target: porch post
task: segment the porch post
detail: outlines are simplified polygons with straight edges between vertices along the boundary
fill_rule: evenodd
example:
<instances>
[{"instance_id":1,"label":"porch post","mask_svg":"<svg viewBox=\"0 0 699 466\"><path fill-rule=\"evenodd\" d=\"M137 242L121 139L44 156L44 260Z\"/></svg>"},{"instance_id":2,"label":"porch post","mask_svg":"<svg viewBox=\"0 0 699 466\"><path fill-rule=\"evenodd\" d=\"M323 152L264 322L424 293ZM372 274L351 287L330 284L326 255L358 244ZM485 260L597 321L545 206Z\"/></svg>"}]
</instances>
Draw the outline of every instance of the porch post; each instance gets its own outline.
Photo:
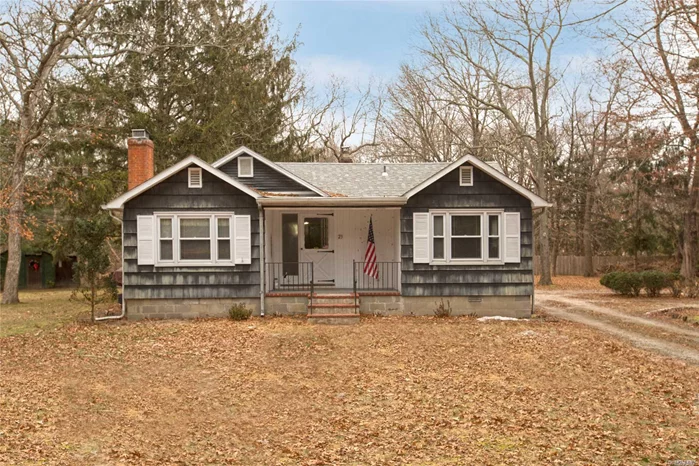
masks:
<instances>
[{"instance_id":1,"label":"porch post","mask_svg":"<svg viewBox=\"0 0 699 466\"><path fill-rule=\"evenodd\" d=\"M265 219L263 207L258 205L259 238L260 238L259 242L260 270L260 316L265 317L265 292L266 288L265 283L265 268L266 270L265 261L265 249L266 245L265 238Z\"/></svg>"}]
</instances>

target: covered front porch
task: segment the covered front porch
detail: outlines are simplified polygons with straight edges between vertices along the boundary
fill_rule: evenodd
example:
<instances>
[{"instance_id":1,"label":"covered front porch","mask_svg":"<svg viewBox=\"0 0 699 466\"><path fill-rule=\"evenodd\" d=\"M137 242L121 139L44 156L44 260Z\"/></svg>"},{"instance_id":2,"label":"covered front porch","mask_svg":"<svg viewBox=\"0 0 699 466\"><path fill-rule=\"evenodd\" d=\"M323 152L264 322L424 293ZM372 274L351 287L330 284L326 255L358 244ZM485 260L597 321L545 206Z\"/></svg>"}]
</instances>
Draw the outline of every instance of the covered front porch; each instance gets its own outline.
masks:
<instances>
[{"instance_id":1,"label":"covered front porch","mask_svg":"<svg viewBox=\"0 0 699 466\"><path fill-rule=\"evenodd\" d=\"M265 207L264 212L264 259L265 292L267 296L302 296L317 294L400 295L401 286L400 235L400 206L361 207L320 205L315 207L287 206ZM368 241L370 219L372 224L376 259L368 264L365 258Z\"/></svg>"}]
</instances>

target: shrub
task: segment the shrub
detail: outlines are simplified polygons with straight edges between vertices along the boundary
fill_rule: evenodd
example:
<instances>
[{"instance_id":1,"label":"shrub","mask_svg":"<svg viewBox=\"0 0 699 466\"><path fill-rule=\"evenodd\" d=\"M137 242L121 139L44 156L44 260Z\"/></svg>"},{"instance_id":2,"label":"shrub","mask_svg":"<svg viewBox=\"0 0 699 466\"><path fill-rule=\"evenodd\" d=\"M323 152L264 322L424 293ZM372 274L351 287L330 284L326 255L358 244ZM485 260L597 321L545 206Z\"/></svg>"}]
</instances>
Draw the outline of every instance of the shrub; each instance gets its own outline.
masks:
<instances>
[{"instance_id":1,"label":"shrub","mask_svg":"<svg viewBox=\"0 0 699 466\"><path fill-rule=\"evenodd\" d=\"M640 273L632 272L613 272L606 274L600 279L600 283L604 286L620 294L628 296L638 296L643 288L643 279Z\"/></svg>"},{"instance_id":2,"label":"shrub","mask_svg":"<svg viewBox=\"0 0 699 466\"><path fill-rule=\"evenodd\" d=\"M681 296L684 288L683 281L681 274L674 272L676 273L668 273L669 285L673 297L677 298Z\"/></svg>"},{"instance_id":3,"label":"shrub","mask_svg":"<svg viewBox=\"0 0 699 466\"><path fill-rule=\"evenodd\" d=\"M241 321L248 320L252 314L252 310L247 308L246 304L238 303L231 306L229 310L229 315L232 320L237 321Z\"/></svg>"},{"instance_id":4,"label":"shrub","mask_svg":"<svg viewBox=\"0 0 699 466\"><path fill-rule=\"evenodd\" d=\"M641 273L642 283L647 295L650 297L658 297L664 288L669 288L671 283L670 274L664 272L649 270Z\"/></svg>"},{"instance_id":5,"label":"shrub","mask_svg":"<svg viewBox=\"0 0 699 466\"><path fill-rule=\"evenodd\" d=\"M443 299L440 299L440 301L437 305L434 311L435 316L441 318L446 318L451 316L452 310L450 306L450 302L447 300L446 305Z\"/></svg>"}]
</instances>

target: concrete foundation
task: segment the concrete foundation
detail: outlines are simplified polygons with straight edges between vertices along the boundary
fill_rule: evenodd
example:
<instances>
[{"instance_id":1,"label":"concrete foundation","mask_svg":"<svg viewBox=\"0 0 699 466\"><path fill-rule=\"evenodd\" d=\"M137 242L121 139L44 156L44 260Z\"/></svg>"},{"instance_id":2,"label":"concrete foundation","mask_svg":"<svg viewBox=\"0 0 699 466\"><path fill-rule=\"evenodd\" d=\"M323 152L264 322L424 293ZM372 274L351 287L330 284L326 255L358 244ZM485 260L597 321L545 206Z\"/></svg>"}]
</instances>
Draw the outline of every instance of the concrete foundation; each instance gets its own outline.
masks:
<instances>
[{"instance_id":1,"label":"concrete foundation","mask_svg":"<svg viewBox=\"0 0 699 466\"><path fill-rule=\"evenodd\" d=\"M260 315L260 300L253 298L243 298L241 299L133 299L127 300L127 318L131 320L152 319L181 319L215 317L229 317L228 311L233 304L244 304L253 311L253 315Z\"/></svg>"},{"instance_id":2,"label":"concrete foundation","mask_svg":"<svg viewBox=\"0 0 699 466\"><path fill-rule=\"evenodd\" d=\"M383 316L393 315L420 316L432 316L442 300L450 307L452 316L474 315L483 316L503 316L519 318L527 318L531 316L531 296L494 296L472 297L456 296L442 297L360 296L359 314ZM254 298L236 299L185 299L181 300L161 299L127 300L127 316L131 321L147 318L154 319L218 317L227 317L230 306L236 303L244 304L253 311L253 315L260 315L260 301ZM274 297L265 298L266 316L307 315L307 298L296 296Z\"/></svg>"}]
</instances>

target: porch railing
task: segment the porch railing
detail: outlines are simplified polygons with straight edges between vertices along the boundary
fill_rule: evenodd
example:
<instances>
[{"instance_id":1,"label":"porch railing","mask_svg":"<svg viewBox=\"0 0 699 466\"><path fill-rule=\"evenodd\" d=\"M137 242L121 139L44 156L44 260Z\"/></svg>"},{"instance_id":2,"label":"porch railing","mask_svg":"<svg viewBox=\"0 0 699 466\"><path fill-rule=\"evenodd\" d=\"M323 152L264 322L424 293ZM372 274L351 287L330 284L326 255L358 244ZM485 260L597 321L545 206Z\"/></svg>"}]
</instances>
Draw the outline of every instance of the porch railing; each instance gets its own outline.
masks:
<instances>
[{"instance_id":1,"label":"porch railing","mask_svg":"<svg viewBox=\"0 0 699 466\"><path fill-rule=\"evenodd\" d=\"M364 268L367 262L359 262L353 261L353 276L354 290L356 295L357 290L382 291L394 291L399 289L401 278L400 273L401 262L375 262L378 273L378 279L364 273Z\"/></svg>"},{"instance_id":2,"label":"porch railing","mask_svg":"<svg viewBox=\"0 0 699 466\"><path fill-rule=\"evenodd\" d=\"M313 262L269 262L265 263L266 292L302 291L313 290L314 271L313 266Z\"/></svg>"}]
</instances>

